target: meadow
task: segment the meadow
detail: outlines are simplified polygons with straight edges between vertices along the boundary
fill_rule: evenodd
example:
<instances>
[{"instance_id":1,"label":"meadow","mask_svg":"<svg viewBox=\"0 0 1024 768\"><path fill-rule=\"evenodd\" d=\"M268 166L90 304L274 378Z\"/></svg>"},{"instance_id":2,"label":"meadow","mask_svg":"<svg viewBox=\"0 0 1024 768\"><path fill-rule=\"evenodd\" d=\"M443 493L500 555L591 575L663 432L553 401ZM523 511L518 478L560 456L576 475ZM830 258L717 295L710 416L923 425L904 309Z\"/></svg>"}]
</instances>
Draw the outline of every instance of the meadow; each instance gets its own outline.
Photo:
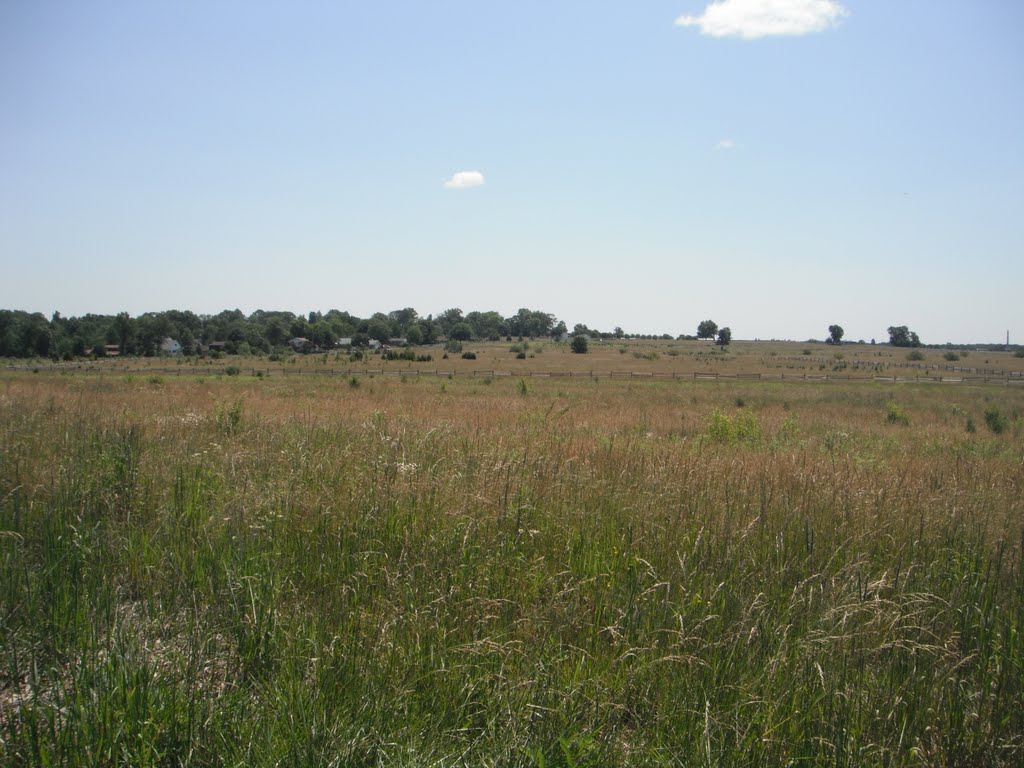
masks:
<instances>
[{"instance_id":1,"label":"meadow","mask_svg":"<svg viewBox=\"0 0 1024 768\"><path fill-rule=\"evenodd\" d=\"M577 357L551 344L518 361L499 345L453 365L516 370L509 376L296 376L252 374L264 361L242 362L240 375L157 374L138 362L130 372L0 372L0 760L5 765L670 766L1010 766L1024 763L1024 385L528 378L524 372L563 365L659 370L819 365L784 347L738 348L727 354L636 343ZM876 355L903 352L859 345L828 366ZM963 363L1020 365L1012 356L978 352ZM289 366L339 366L339 360L300 358Z\"/></svg>"},{"instance_id":2,"label":"meadow","mask_svg":"<svg viewBox=\"0 0 1024 768\"><path fill-rule=\"evenodd\" d=\"M8 360L0 369L55 369L82 372L193 375L235 367L246 374L352 373L356 375L382 374L479 376L496 375L524 376L559 375L610 377L630 374L686 378L698 374L754 374L769 379L821 376L867 380L875 377L936 378L990 377L1019 380L1024 376L1024 358L1010 352L932 348L908 349L885 345L851 344L838 347L812 342L737 341L723 349L708 341L680 340L591 340L587 354L573 354L568 343L526 339L506 342L463 342L460 352L448 352L441 344L418 347L411 351L416 360L387 359L379 353L352 356L347 349L311 354L284 354L243 357L230 355L213 357L83 359L54 365L49 361Z\"/></svg>"}]
</instances>

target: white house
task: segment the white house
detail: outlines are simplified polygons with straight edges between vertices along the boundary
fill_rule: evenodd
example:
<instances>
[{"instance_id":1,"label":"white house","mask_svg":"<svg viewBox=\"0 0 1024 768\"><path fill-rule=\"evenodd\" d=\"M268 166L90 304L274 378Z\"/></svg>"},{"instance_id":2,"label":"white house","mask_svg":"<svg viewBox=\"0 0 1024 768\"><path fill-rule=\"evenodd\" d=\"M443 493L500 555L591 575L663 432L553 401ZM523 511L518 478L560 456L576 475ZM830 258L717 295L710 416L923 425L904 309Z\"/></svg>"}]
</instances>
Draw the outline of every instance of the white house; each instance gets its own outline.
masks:
<instances>
[{"instance_id":1,"label":"white house","mask_svg":"<svg viewBox=\"0 0 1024 768\"><path fill-rule=\"evenodd\" d=\"M160 350L162 354L174 356L182 354L182 346L179 341L170 337L165 337L160 344Z\"/></svg>"}]
</instances>

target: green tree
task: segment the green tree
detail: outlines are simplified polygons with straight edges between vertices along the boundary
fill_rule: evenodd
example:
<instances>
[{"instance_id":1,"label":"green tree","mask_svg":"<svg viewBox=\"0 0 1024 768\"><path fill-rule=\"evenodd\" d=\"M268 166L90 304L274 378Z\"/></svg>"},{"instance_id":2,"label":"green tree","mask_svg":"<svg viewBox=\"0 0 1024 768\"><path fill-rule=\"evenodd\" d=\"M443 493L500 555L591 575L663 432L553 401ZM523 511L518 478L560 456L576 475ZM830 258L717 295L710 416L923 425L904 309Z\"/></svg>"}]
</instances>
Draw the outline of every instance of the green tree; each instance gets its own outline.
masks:
<instances>
[{"instance_id":1,"label":"green tree","mask_svg":"<svg viewBox=\"0 0 1024 768\"><path fill-rule=\"evenodd\" d=\"M826 343L834 345L839 345L843 342L841 341L844 334L844 329L837 324L828 326L829 336Z\"/></svg>"},{"instance_id":2,"label":"green tree","mask_svg":"<svg viewBox=\"0 0 1024 768\"><path fill-rule=\"evenodd\" d=\"M414 308L409 307L401 309L395 310L388 313L389 318L400 333L407 333L409 327L419 319L417 311Z\"/></svg>"},{"instance_id":3,"label":"green tree","mask_svg":"<svg viewBox=\"0 0 1024 768\"><path fill-rule=\"evenodd\" d=\"M909 330L907 326L888 327L889 342L892 346L901 347L918 347L922 345L917 334Z\"/></svg>"},{"instance_id":4,"label":"green tree","mask_svg":"<svg viewBox=\"0 0 1024 768\"><path fill-rule=\"evenodd\" d=\"M264 335L269 344L273 347L283 346L289 338L289 328L286 324L284 319L280 318L273 318L265 327Z\"/></svg>"},{"instance_id":5,"label":"green tree","mask_svg":"<svg viewBox=\"0 0 1024 768\"><path fill-rule=\"evenodd\" d=\"M121 312L115 317L112 329L115 341L119 347L119 351L122 355L134 352L135 326L130 316L127 312Z\"/></svg>"},{"instance_id":6,"label":"green tree","mask_svg":"<svg viewBox=\"0 0 1024 768\"><path fill-rule=\"evenodd\" d=\"M713 339L718 331L718 327L716 323L711 320L705 320L700 322L697 329L697 339Z\"/></svg>"},{"instance_id":7,"label":"green tree","mask_svg":"<svg viewBox=\"0 0 1024 768\"><path fill-rule=\"evenodd\" d=\"M731 329L728 327L724 327L718 330L717 338L717 342L722 348L724 351L724 347L731 343Z\"/></svg>"},{"instance_id":8,"label":"green tree","mask_svg":"<svg viewBox=\"0 0 1024 768\"><path fill-rule=\"evenodd\" d=\"M473 335L472 327L467 322L459 322L452 326L449 334L451 339L459 341L467 341L471 339Z\"/></svg>"},{"instance_id":9,"label":"green tree","mask_svg":"<svg viewBox=\"0 0 1024 768\"><path fill-rule=\"evenodd\" d=\"M370 338L385 343L391 338L391 328L388 322L378 317L374 317L368 322L367 333Z\"/></svg>"},{"instance_id":10,"label":"green tree","mask_svg":"<svg viewBox=\"0 0 1024 768\"><path fill-rule=\"evenodd\" d=\"M588 351L588 343L587 339L584 335L578 334L573 336L570 344L570 348L573 353L582 354L586 354Z\"/></svg>"},{"instance_id":11,"label":"green tree","mask_svg":"<svg viewBox=\"0 0 1024 768\"><path fill-rule=\"evenodd\" d=\"M421 327L418 323L409 326L406 332L406 337L409 344L415 346L423 343L423 332Z\"/></svg>"},{"instance_id":12,"label":"green tree","mask_svg":"<svg viewBox=\"0 0 1024 768\"><path fill-rule=\"evenodd\" d=\"M450 336L452 328L458 323L463 322L464 319L462 310L458 308L449 308L440 313L435 321L439 327L441 334Z\"/></svg>"}]
</instances>

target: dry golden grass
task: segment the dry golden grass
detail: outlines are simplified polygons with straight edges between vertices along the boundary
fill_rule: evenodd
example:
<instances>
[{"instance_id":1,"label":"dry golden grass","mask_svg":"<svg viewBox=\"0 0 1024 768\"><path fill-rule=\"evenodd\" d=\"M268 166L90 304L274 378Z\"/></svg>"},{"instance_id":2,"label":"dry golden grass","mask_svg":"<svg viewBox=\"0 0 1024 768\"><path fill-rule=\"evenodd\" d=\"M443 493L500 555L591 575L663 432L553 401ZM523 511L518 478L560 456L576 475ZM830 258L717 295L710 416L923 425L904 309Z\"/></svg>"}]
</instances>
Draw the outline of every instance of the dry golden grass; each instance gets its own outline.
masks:
<instances>
[{"instance_id":1,"label":"dry golden grass","mask_svg":"<svg viewBox=\"0 0 1024 768\"><path fill-rule=\"evenodd\" d=\"M117 358L72 365L76 368L114 371L170 368L184 372L190 368L236 366L249 373L256 369L280 371L282 367L289 371L385 371L392 372L439 371L482 376L491 371L520 376L548 373L573 373L577 375L638 372L689 377L696 372L761 374L768 376L824 375L869 378L876 376L909 376L958 378L962 375L1024 375L1024 359L1007 352L970 352L953 362L945 360L946 349L920 349L923 361L908 360L909 350L880 345L847 344L840 347L794 342L734 342L724 351L707 341L622 341L592 341L588 354L572 354L567 344L548 341L527 341L526 358L520 360L510 351L522 342L467 342L462 349L476 353L476 360L464 360L458 352L445 355L442 346L420 347L416 352L433 356L430 362L388 361L369 353L363 361L350 362L347 353L288 355L281 362L263 358L225 357L218 360L128 359ZM980 373L961 373L955 368L976 370Z\"/></svg>"}]
</instances>

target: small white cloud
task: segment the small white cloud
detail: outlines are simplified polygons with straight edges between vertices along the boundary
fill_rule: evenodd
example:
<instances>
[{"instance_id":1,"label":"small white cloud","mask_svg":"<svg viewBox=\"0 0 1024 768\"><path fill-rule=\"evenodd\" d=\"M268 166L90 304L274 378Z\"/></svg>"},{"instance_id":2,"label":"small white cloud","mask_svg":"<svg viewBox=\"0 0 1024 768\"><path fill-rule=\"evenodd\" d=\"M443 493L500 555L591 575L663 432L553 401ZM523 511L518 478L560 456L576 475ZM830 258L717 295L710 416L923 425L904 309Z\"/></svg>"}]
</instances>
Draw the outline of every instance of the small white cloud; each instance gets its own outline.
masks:
<instances>
[{"instance_id":1,"label":"small white cloud","mask_svg":"<svg viewBox=\"0 0 1024 768\"><path fill-rule=\"evenodd\" d=\"M483 174L478 171L461 171L453 174L451 178L442 183L445 189L462 189L476 187L484 185L485 181Z\"/></svg>"},{"instance_id":2,"label":"small white cloud","mask_svg":"<svg viewBox=\"0 0 1024 768\"><path fill-rule=\"evenodd\" d=\"M731 150L737 147L733 140L728 138L724 138L717 143L715 147L716 150Z\"/></svg>"},{"instance_id":3,"label":"small white cloud","mask_svg":"<svg viewBox=\"0 0 1024 768\"><path fill-rule=\"evenodd\" d=\"M701 34L714 37L740 37L746 39L753 39L771 36L796 36L819 32L836 26L849 13L845 7L834 0L716 0L705 7L703 13L698 16L681 16L674 21L677 26L698 27Z\"/></svg>"}]
</instances>

